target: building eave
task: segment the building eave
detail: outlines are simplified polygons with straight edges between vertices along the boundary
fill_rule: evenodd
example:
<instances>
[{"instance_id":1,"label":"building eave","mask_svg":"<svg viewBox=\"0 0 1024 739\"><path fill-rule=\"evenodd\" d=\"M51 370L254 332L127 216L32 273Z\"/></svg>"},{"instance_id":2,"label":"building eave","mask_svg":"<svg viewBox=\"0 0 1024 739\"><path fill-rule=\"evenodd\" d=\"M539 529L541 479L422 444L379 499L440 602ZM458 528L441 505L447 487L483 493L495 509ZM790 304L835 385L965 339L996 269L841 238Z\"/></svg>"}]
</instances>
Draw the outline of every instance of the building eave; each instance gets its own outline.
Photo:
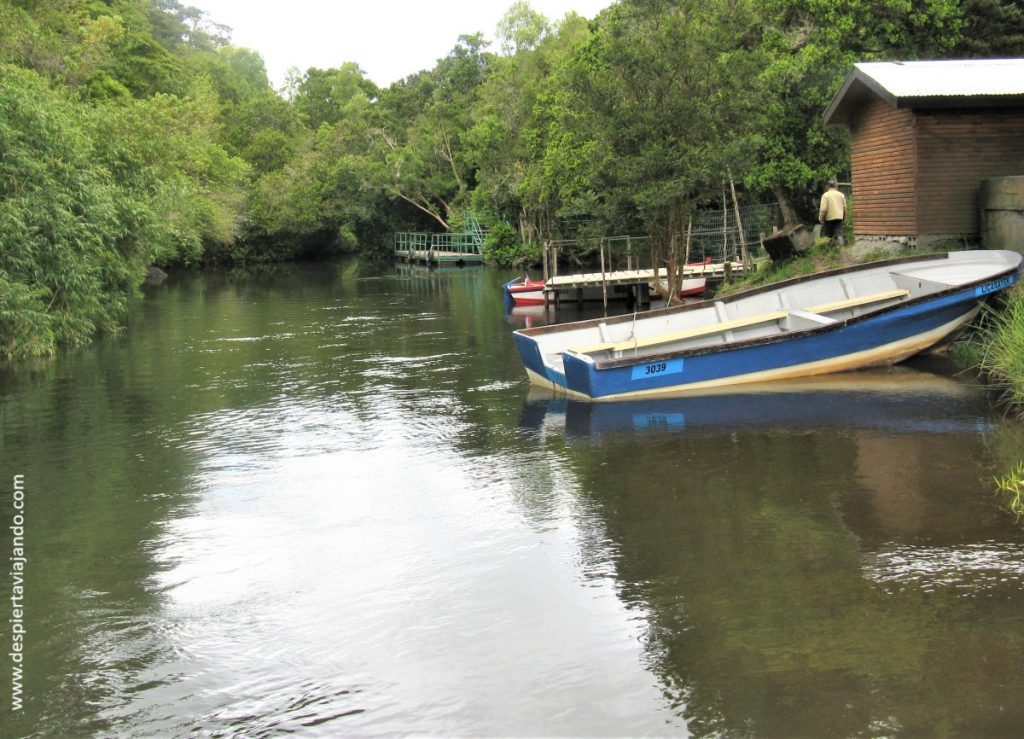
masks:
<instances>
[{"instance_id":1,"label":"building eave","mask_svg":"<svg viewBox=\"0 0 1024 739\"><path fill-rule=\"evenodd\" d=\"M880 99L894 109L958 109L1014 107L1024 107L1024 85L1020 82L1024 59L917 62L877 62L856 64L832 99L822 116L825 127L849 126L856 112L871 99Z\"/></svg>"}]
</instances>

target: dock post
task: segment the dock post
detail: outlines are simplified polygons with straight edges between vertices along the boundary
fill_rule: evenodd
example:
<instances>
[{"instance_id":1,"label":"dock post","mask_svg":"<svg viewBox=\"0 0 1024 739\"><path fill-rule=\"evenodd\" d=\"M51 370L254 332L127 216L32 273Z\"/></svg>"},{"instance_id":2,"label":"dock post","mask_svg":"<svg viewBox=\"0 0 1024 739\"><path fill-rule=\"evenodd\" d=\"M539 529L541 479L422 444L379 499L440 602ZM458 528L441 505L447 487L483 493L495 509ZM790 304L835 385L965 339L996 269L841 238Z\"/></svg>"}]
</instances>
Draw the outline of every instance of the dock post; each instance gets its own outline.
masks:
<instances>
[{"instance_id":1,"label":"dock post","mask_svg":"<svg viewBox=\"0 0 1024 739\"><path fill-rule=\"evenodd\" d=\"M607 288L607 279L605 269L605 264L604 249L605 241L603 237L599 243L599 250L602 281L602 287L603 307L606 312L607 310L608 303Z\"/></svg>"},{"instance_id":2,"label":"dock post","mask_svg":"<svg viewBox=\"0 0 1024 739\"><path fill-rule=\"evenodd\" d=\"M557 246L553 246L552 251L552 278L556 278L558 275L558 250ZM554 292L555 298L555 311L557 317L560 305L560 294L556 287Z\"/></svg>"},{"instance_id":3,"label":"dock post","mask_svg":"<svg viewBox=\"0 0 1024 739\"><path fill-rule=\"evenodd\" d=\"M545 241L542 252L542 269L544 286L543 290L544 302L545 316L547 316L549 307L549 293L547 287L548 278L549 274L548 263L550 247L550 241Z\"/></svg>"}]
</instances>

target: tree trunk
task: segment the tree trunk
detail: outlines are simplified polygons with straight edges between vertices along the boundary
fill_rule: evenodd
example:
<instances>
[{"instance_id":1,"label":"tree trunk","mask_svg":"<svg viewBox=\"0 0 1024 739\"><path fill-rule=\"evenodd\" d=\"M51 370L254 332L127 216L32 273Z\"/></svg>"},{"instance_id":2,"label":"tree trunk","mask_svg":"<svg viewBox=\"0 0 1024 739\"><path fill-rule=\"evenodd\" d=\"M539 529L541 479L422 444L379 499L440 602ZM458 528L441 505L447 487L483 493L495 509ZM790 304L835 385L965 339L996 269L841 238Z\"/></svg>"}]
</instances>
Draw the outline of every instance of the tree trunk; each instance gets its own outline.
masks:
<instances>
[{"instance_id":1,"label":"tree trunk","mask_svg":"<svg viewBox=\"0 0 1024 739\"><path fill-rule=\"evenodd\" d=\"M780 186L774 186L773 191L777 199L783 216L784 228L789 228L794 227L801 222L787 190Z\"/></svg>"},{"instance_id":2,"label":"tree trunk","mask_svg":"<svg viewBox=\"0 0 1024 739\"><path fill-rule=\"evenodd\" d=\"M669 258L666 273L667 292L666 301L666 306L670 306L677 302L678 290L677 286L678 272L678 254L676 233L674 231L670 237Z\"/></svg>"},{"instance_id":3,"label":"tree trunk","mask_svg":"<svg viewBox=\"0 0 1024 739\"><path fill-rule=\"evenodd\" d=\"M734 183L731 173L729 171L730 184L730 188L732 196L738 234L741 251L741 258L745 269L750 267L750 259L745 237L737 198Z\"/></svg>"}]
</instances>

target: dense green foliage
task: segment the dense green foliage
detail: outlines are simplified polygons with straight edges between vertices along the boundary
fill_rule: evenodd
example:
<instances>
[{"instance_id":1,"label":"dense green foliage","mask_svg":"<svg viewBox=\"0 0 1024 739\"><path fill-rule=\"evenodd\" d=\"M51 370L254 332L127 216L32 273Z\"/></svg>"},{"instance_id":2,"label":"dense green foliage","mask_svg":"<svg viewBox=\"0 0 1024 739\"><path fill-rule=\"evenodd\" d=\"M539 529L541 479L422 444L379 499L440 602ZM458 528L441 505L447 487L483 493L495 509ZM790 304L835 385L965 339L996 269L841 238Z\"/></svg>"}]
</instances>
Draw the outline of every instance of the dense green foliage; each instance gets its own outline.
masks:
<instances>
[{"instance_id":1,"label":"dense green foliage","mask_svg":"<svg viewBox=\"0 0 1024 739\"><path fill-rule=\"evenodd\" d=\"M549 20L518 0L498 24L495 48L479 33L466 34L436 65L379 90L354 63L293 73L283 91L274 91L258 53L229 45L229 31L177 0L0 0L0 355L51 354L59 344L83 343L97 329L113 329L149 265L290 259L358 250L386 255L393 230L449 229L484 210L503 223L488 241L493 260L512 264L529 258L545 238L587 233L647 233L667 261L675 261L691 209L719 199L732 181L746 200L779 199L790 219L806 217L819 181L846 168L848 155L842 133L823 129L820 114L855 60L1024 54L1024 14L1014 0L769 0L618 0L591 22L573 14Z\"/></svg>"},{"instance_id":2,"label":"dense green foliage","mask_svg":"<svg viewBox=\"0 0 1024 739\"><path fill-rule=\"evenodd\" d=\"M483 245L483 254L486 261L490 264L506 267L518 267L537 263L541 256L541 246L526 244L520 241L513 227L506 222L501 221L497 223L488 230Z\"/></svg>"}]
</instances>

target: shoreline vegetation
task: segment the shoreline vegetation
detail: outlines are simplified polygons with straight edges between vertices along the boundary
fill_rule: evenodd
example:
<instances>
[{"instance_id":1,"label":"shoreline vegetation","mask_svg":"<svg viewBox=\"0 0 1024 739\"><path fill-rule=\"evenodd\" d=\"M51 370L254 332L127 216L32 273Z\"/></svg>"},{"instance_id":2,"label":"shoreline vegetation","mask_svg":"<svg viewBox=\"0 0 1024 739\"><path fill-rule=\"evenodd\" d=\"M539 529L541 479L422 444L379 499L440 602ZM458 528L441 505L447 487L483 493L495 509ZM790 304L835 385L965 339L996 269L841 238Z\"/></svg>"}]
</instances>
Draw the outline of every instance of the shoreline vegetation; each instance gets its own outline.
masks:
<instances>
[{"instance_id":1,"label":"shoreline vegetation","mask_svg":"<svg viewBox=\"0 0 1024 739\"><path fill-rule=\"evenodd\" d=\"M435 66L379 89L352 60L332 69L293 70L283 90L272 89L259 53L230 44L230 29L177 0L107 0L101 3L0 3L0 359L53 356L61 347L85 344L98 332L119 330L130 298L137 295L149 268L187 269L205 265L285 261L353 254L385 258L394 231L454 230L478 213L492 214L496 225L484 251L491 264L513 267L530 261L545 240L615 233L647 233L654 259L675 264L691 212L717 203L733 184L742 203L778 202L787 222L813 222L821 183L850 167L845 131L824 129L820 115L854 62L896 59L1013 57L1024 55L1024 14L1012 0L873 0L838 7L805 0L619 0L590 20L573 13L549 20L521 0L511 4L491 37L471 28ZM1019 414L1024 406L1024 368L1015 361L1024 313L1016 292L1005 311L990 313L981 332L981 371L996 382Z\"/></svg>"}]
</instances>

